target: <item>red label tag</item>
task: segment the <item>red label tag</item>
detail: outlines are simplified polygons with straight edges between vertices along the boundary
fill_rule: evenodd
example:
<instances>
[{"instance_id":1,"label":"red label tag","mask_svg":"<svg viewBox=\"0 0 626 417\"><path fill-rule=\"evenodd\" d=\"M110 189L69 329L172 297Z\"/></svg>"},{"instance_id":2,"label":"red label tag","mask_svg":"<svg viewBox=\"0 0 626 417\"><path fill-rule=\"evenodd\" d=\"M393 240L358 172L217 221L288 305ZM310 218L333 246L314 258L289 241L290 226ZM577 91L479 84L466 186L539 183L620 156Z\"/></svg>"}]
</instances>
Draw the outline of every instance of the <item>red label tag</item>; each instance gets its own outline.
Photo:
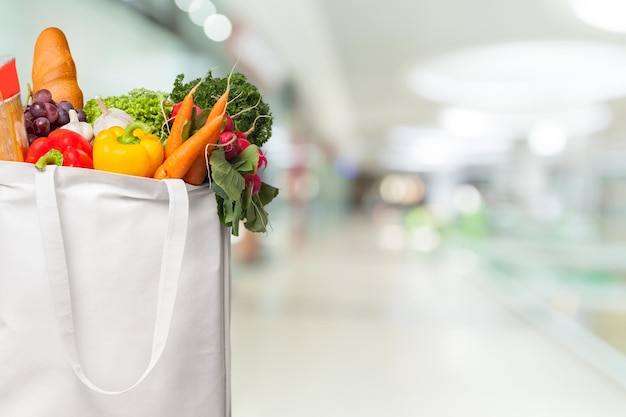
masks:
<instances>
[{"instance_id":1,"label":"red label tag","mask_svg":"<svg viewBox=\"0 0 626 417\"><path fill-rule=\"evenodd\" d=\"M4 101L5 100L14 96L20 92L20 88L19 83L16 66L15 58L9 57L7 60L0 56L0 94Z\"/></svg>"}]
</instances>

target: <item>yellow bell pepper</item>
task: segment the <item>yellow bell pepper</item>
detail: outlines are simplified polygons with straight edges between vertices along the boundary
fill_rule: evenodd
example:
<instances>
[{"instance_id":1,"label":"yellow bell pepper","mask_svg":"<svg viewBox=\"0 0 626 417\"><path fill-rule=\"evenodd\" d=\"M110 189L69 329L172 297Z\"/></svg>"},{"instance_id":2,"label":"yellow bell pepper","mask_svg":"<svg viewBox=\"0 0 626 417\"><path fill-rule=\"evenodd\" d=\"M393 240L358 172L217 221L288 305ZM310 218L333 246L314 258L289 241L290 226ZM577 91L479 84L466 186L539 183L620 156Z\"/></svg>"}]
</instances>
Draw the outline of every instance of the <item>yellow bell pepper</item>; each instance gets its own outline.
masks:
<instances>
[{"instance_id":1,"label":"yellow bell pepper","mask_svg":"<svg viewBox=\"0 0 626 417\"><path fill-rule=\"evenodd\" d=\"M151 127L141 122L133 122L125 128L114 126L104 130L97 134L93 143L93 160L95 169L129 175L149 177L151 178L164 159L164 148L159 138L151 133Z\"/></svg>"}]
</instances>

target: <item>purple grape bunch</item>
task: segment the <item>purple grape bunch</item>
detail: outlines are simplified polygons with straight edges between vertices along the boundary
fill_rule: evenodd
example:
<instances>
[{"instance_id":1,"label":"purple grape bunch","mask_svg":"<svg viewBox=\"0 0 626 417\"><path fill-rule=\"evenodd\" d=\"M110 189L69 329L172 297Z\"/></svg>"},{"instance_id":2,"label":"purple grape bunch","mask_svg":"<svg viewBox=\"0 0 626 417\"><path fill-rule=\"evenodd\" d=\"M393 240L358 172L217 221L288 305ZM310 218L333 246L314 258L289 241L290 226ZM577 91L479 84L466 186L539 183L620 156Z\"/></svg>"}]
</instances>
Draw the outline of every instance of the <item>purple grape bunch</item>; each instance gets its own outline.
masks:
<instances>
[{"instance_id":1,"label":"purple grape bunch","mask_svg":"<svg viewBox=\"0 0 626 417\"><path fill-rule=\"evenodd\" d=\"M86 115L83 109L75 109L70 102L65 100L57 102L54 100L50 91L46 89L42 89L35 91L32 97L32 102L26 106L24 113L26 131L28 136L29 144L40 137L46 137L54 130L70 122L69 112L70 108L76 110L79 121L86 121Z\"/></svg>"}]
</instances>

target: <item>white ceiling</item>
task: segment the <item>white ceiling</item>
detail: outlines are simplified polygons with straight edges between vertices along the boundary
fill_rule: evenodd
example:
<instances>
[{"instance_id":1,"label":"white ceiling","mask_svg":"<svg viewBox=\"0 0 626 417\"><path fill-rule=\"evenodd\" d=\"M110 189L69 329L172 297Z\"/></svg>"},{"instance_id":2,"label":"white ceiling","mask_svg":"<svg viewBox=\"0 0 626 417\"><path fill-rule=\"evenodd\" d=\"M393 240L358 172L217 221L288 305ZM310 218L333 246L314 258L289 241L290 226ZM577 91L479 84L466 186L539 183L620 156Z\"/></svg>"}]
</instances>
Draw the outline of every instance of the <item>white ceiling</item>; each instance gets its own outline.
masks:
<instances>
[{"instance_id":1,"label":"white ceiling","mask_svg":"<svg viewBox=\"0 0 626 417\"><path fill-rule=\"evenodd\" d=\"M626 34L613 33L587 25L575 14L568 0L388 0L384 2L356 0L299 0L288 2L269 0L258 2L247 0L223 2L234 18L242 19L273 47L292 72L310 103L311 109L326 109L318 115L312 110L309 117L316 122L326 121L328 129L321 128L322 134L367 159L377 155L397 127L440 127L441 111L449 105L462 106L464 110L497 115L496 123L512 119L516 135L520 136L520 123L529 129L543 117L550 118L566 114L565 124L590 119L579 131L583 134L593 133L591 126L618 128L621 121L619 103L626 90ZM416 67L422 70L417 95L409 75ZM607 122L607 111L615 115ZM594 0L597 5L608 0Z\"/></svg>"}]
</instances>

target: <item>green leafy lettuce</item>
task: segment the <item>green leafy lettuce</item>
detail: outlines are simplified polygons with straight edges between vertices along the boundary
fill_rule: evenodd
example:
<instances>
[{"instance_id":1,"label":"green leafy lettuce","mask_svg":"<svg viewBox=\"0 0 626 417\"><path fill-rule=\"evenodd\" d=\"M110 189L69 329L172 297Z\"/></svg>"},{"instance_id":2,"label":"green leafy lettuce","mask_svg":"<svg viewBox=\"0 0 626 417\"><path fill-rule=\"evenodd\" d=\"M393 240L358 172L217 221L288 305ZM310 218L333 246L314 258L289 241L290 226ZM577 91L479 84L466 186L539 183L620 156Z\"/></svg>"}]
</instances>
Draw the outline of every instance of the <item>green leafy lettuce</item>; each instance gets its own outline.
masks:
<instances>
[{"instance_id":1,"label":"green leafy lettuce","mask_svg":"<svg viewBox=\"0 0 626 417\"><path fill-rule=\"evenodd\" d=\"M172 110L173 103L168 100L168 93L160 91L151 90L143 88L136 88L131 90L125 95L102 97L103 101L107 107L120 109L128 113L134 120L143 122L152 127L154 134L165 140L169 133L166 122L170 115ZM85 103L84 110L87 118L87 122L93 123L102 113L94 98Z\"/></svg>"}]
</instances>

